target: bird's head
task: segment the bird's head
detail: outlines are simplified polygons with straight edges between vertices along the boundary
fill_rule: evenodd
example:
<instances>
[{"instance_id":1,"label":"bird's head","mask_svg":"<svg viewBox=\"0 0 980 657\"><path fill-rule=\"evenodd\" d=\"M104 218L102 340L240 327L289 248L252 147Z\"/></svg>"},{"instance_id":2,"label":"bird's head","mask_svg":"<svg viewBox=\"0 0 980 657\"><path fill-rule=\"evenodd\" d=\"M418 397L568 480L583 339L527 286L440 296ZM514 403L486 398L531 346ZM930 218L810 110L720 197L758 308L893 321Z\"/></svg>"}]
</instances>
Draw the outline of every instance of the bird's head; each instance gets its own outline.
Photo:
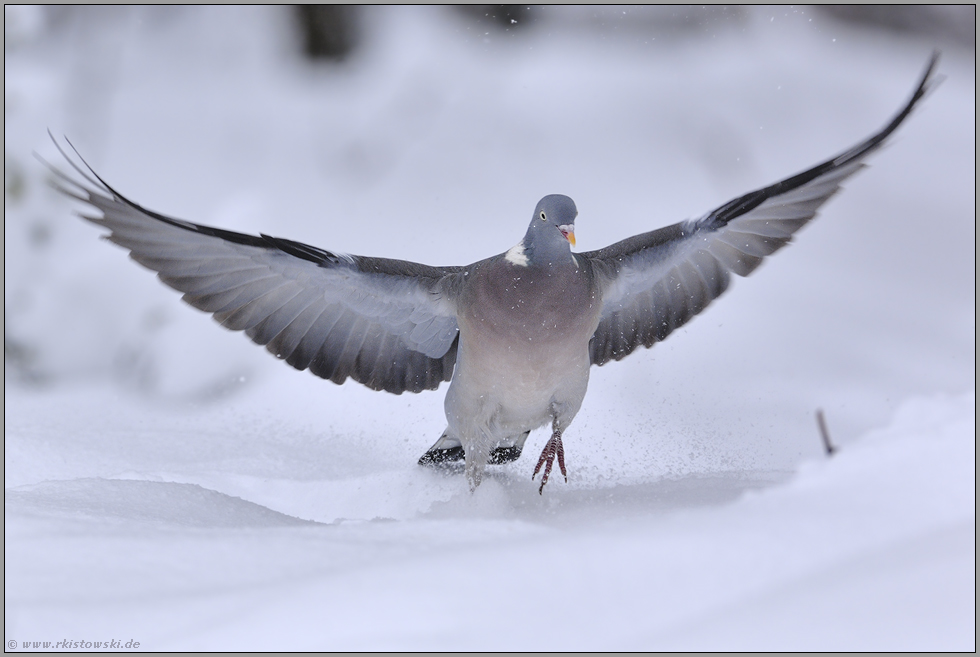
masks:
<instances>
[{"instance_id":1,"label":"bird's head","mask_svg":"<svg viewBox=\"0 0 980 657\"><path fill-rule=\"evenodd\" d=\"M573 200L565 195L553 194L541 199L536 206L523 242L524 249L530 259L540 264L558 262L570 257L570 246L575 246L574 222L578 212Z\"/></svg>"}]
</instances>

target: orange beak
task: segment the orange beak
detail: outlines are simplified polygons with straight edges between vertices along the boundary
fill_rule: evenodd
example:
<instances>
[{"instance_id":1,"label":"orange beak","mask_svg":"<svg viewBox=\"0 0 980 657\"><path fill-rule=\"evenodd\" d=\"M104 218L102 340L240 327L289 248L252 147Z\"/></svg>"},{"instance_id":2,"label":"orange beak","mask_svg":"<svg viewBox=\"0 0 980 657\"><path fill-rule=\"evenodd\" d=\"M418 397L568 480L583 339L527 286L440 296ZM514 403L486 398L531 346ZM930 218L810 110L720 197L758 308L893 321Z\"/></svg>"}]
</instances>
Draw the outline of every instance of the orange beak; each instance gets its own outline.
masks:
<instances>
[{"instance_id":1,"label":"orange beak","mask_svg":"<svg viewBox=\"0 0 980 657\"><path fill-rule=\"evenodd\" d=\"M576 245L574 230L574 225L564 225L558 227L563 236L567 239L572 246Z\"/></svg>"}]
</instances>

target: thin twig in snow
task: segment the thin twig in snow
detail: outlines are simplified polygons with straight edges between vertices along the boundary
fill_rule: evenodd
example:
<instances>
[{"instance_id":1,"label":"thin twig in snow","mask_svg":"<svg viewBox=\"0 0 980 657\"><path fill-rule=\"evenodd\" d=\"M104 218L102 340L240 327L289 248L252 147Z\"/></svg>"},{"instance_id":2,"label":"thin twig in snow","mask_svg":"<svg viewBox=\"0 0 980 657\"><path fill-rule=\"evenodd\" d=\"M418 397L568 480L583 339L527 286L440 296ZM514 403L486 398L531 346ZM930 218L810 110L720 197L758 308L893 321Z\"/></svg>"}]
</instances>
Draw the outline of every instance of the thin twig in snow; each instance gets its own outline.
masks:
<instances>
[{"instance_id":1,"label":"thin twig in snow","mask_svg":"<svg viewBox=\"0 0 980 657\"><path fill-rule=\"evenodd\" d=\"M828 457L833 455L836 450L836 448L831 442L829 434L822 409L817 409L816 414L817 423L824 446Z\"/></svg>"}]
</instances>

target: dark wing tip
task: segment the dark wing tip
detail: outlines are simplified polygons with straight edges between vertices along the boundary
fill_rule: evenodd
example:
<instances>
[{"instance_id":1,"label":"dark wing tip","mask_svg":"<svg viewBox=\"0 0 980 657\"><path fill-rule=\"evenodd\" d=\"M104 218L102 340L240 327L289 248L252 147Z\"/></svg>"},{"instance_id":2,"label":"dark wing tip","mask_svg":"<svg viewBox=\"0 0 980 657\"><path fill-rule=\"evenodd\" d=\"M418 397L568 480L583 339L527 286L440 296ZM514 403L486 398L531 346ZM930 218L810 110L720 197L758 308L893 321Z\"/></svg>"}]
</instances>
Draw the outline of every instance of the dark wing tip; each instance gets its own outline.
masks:
<instances>
[{"instance_id":1,"label":"dark wing tip","mask_svg":"<svg viewBox=\"0 0 980 657\"><path fill-rule=\"evenodd\" d=\"M87 182L95 188L107 191L112 191L98 176L92 168L84 159L66 136L62 137L71 148L75 155L84 165L85 169L79 166L75 160L65 150L55 137L49 128L47 132L56 149L74 170ZM55 166L35 151L32 155L55 176L53 186L59 191L78 199L78 194L67 190L63 185L68 185L90 196L90 190ZM88 201L87 197L78 200Z\"/></svg>"},{"instance_id":2,"label":"dark wing tip","mask_svg":"<svg viewBox=\"0 0 980 657\"><path fill-rule=\"evenodd\" d=\"M339 265L343 258L322 249L283 238L277 238L262 234L257 236L194 223L170 217L148 209L124 196L97 174L67 137L62 138L71 147L74 157L70 156L48 128L48 134L58 151L79 176L94 189L73 178L35 152L34 156L56 176L52 186L65 195L80 201L91 203L93 192L110 196L113 200L140 212L155 220L189 231L219 238L232 243L277 250L320 265Z\"/></svg>"},{"instance_id":3,"label":"dark wing tip","mask_svg":"<svg viewBox=\"0 0 980 657\"><path fill-rule=\"evenodd\" d=\"M808 183L817 178L851 163L881 146L907 118L922 99L934 90L944 78L933 76L941 54L938 49L933 51L923 73L910 98L898 113L879 131L859 144L816 166L769 186L749 193L733 200L710 212L697 222L698 228L717 229L752 210L768 199L785 193Z\"/></svg>"},{"instance_id":4,"label":"dark wing tip","mask_svg":"<svg viewBox=\"0 0 980 657\"><path fill-rule=\"evenodd\" d=\"M860 156L873 148L889 137L904 121L919 102L937 88L945 78L944 76L933 76L941 56L941 52L937 49L932 52L929 60L916 88L905 105L881 131L854 149L843 154L834 160L845 159L850 160Z\"/></svg>"}]
</instances>

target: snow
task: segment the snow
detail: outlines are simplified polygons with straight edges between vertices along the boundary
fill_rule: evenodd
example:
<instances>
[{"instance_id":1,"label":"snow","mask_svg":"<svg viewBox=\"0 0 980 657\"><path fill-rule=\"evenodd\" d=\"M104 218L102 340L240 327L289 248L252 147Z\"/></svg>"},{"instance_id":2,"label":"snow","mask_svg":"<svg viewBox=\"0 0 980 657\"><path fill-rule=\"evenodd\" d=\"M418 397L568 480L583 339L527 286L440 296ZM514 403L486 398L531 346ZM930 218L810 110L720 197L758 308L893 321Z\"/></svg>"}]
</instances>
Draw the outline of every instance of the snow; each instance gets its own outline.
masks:
<instances>
[{"instance_id":1,"label":"snow","mask_svg":"<svg viewBox=\"0 0 980 657\"><path fill-rule=\"evenodd\" d=\"M363 48L343 67L307 65L290 51L288 14L277 8L76 9L52 12L5 7L5 641L136 640L147 650L975 650L975 53L948 48L939 67L946 78L896 136L795 241L664 343L594 371L583 409L564 438L570 481L554 476L540 497L529 473L547 435L534 432L520 461L496 468L473 494L459 473L420 469L414 462L443 430L442 392L394 397L297 373L190 307L70 213L77 207L51 192L32 150L59 164L45 130L67 135L109 184L153 210L234 230L272 233L339 251L457 265L506 250L523 233L529 212L544 193L568 193L580 209L575 233L582 251L691 216L834 155L881 126L909 95L933 44L851 28L804 9L758 8L700 24L656 25L645 10L593 30L587 11L552 9L545 22L506 35L441 7L367 9ZM825 456L813 416L822 407L838 453Z\"/></svg>"}]
</instances>

